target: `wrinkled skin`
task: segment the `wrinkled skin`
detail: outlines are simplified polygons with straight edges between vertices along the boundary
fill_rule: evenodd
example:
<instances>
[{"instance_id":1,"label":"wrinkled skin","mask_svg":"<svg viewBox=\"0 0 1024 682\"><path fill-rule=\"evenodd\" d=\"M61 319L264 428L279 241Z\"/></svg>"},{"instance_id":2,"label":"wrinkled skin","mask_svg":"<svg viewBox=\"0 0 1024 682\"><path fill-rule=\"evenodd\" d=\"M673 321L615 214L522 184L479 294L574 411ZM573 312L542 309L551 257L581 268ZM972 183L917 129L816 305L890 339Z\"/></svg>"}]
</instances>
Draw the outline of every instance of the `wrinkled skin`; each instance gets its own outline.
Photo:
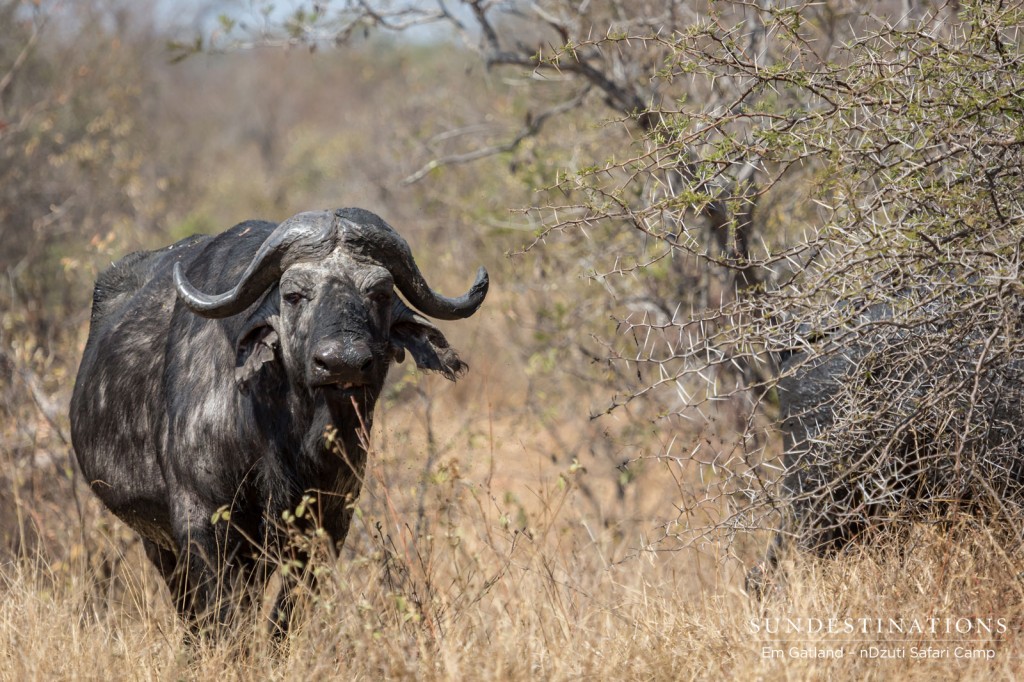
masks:
<instances>
[{"instance_id":1,"label":"wrinkled skin","mask_svg":"<svg viewBox=\"0 0 1024 682\"><path fill-rule=\"evenodd\" d=\"M389 366L409 353L420 367L437 371L453 380L467 368L437 328L398 298L388 258L366 254L347 236L356 226L386 224L364 210L348 209L332 214L301 214L288 222L320 222L330 239L285 244L291 249L268 285L266 276L248 294L256 299L235 314L197 312L183 301L172 272L177 262L188 283L205 292L226 292L237 284L263 244L277 234L274 223L249 221L216 236L191 237L162 250L128 255L98 277L89 336L71 403L72 440L85 480L110 510L140 534L148 556L166 580L180 614L195 630L230 622L234 605L259 594L280 559L308 559L286 543L280 524L283 511L295 509L305 494L314 497L314 522L324 529L336 551L345 540L366 462L365 441ZM289 622L297 571L288 572L272 618L278 634L283 634ZM465 317L475 311L486 292L486 274L480 274L473 303L451 315ZM230 521L211 522L221 509L229 511Z\"/></svg>"}]
</instances>

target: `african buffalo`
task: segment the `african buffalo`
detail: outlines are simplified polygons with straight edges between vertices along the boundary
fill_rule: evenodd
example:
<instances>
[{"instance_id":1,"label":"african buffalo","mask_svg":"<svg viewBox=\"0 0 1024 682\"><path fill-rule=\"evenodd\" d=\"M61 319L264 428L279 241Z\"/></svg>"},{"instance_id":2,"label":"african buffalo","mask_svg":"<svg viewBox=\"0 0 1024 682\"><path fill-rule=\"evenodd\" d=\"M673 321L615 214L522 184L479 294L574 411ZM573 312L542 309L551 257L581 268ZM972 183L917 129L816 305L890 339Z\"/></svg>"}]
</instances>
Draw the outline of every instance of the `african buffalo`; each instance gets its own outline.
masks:
<instances>
[{"instance_id":1,"label":"african buffalo","mask_svg":"<svg viewBox=\"0 0 1024 682\"><path fill-rule=\"evenodd\" d=\"M916 305L911 292L892 298L907 309L878 304L843 310L846 319L835 327L818 330L808 327L798 330L792 352L781 352L777 385L784 450L783 471L777 502L784 518L763 562L748 574L747 589L759 595L787 545L825 557L872 537L875 531L927 520L944 520L952 512L969 512L983 518L1016 518L1024 508L1024 345L1024 313L1011 297L1001 304L982 307L962 293L966 303L956 299L956 290L946 299Z\"/></svg>"},{"instance_id":2,"label":"african buffalo","mask_svg":"<svg viewBox=\"0 0 1024 682\"><path fill-rule=\"evenodd\" d=\"M71 402L72 440L84 478L106 506L140 535L147 554L167 583L179 613L195 630L228 622L238 596L263 587L281 554L289 550L280 522L283 512L295 509L306 495L313 497L317 524L339 549L347 535L366 460L365 437L389 367L410 353L418 365L454 380L467 369L439 329L424 316L453 321L472 315L484 300L488 286L487 272L481 267L470 291L458 298L441 297L426 284L406 242L381 218L362 209L301 213L279 224L248 220L217 236L192 236L161 250L129 254L97 278L89 334ZM286 631L294 599L295 571L290 571L276 603L272 623L278 633Z\"/></svg>"}]
</instances>

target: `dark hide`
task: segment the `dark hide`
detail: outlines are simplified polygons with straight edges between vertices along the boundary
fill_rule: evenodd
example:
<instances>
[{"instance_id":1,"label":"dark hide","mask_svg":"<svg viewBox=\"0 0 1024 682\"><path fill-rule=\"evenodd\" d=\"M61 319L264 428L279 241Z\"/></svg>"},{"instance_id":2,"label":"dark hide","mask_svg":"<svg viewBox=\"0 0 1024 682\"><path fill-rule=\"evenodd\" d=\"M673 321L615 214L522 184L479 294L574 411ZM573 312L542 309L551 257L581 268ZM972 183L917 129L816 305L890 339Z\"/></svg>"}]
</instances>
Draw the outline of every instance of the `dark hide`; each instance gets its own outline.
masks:
<instances>
[{"instance_id":1,"label":"dark hide","mask_svg":"<svg viewBox=\"0 0 1024 682\"><path fill-rule=\"evenodd\" d=\"M365 465L365 437L390 364L409 352L419 366L455 379L466 367L438 329L396 297L390 265L384 258L366 256L340 238L291 247L282 270L244 311L217 319L195 313L176 293L173 269L177 262L194 289L215 294L233 289L277 224L250 220L216 236L194 236L159 251L130 254L110 267L97 279L90 330L71 403L72 440L84 477L108 508L141 535L147 553L167 582L180 614L195 628L227 622L241 584L258 595L279 560L308 558L288 548L279 526L283 511L296 509L305 494L315 498L315 521L339 549L347 533ZM356 222L377 217L354 208L333 214L303 214L343 231ZM280 633L287 627L296 571L288 574L273 618ZM446 314L468 316L486 293L486 274L480 275L472 310ZM230 521L211 522L221 509L230 512ZM466 304L441 297L442 304Z\"/></svg>"}]
</instances>

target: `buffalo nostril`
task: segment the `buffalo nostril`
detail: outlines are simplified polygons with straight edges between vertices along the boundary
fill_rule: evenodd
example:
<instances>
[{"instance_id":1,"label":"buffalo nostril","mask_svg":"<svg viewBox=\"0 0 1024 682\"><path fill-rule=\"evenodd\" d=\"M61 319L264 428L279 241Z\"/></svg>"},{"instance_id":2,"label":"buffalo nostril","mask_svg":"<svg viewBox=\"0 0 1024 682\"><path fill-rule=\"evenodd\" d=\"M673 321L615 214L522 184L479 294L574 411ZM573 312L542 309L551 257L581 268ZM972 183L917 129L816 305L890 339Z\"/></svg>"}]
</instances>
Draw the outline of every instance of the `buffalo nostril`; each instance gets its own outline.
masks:
<instances>
[{"instance_id":1,"label":"buffalo nostril","mask_svg":"<svg viewBox=\"0 0 1024 682\"><path fill-rule=\"evenodd\" d=\"M312 358L314 367L318 370L330 373L338 368L343 361L340 347L337 343L327 342L321 344L314 353Z\"/></svg>"},{"instance_id":2,"label":"buffalo nostril","mask_svg":"<svg viewBox=\"0 0 1024 682\"><path fill-rule=\"evenodd\" d=\"M371 374L375 365L374 357L369 345L361 341L325 340L320 342L314 351L310 360L311 369L317 375L315 380L341 383L361 383L367 380Z\"/></svg>"},{"instance_id":3,"label":"buffalo nostril","mask_svg":"<svg viewBox=\"0 0 1024 682\"><path fill-rule=\"evenodd\" d=\"M332 362L332 354L326 349L321 349L314 354L313 362L315 367L322 370L329 370L335 362Z\"/></svg>"}]
</instances>

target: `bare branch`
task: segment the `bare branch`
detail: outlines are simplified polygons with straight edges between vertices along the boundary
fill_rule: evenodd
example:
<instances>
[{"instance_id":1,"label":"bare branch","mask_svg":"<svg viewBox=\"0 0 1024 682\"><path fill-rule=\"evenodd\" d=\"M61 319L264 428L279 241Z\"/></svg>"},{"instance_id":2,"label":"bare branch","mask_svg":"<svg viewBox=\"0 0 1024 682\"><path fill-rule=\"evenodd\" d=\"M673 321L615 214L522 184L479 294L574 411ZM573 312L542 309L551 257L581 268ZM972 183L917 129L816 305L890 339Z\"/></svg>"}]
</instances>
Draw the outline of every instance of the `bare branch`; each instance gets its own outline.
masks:
<instances>
[{"instance_id":1,"label":"bare branch","mask_svg":"<svg viewBox=\"0 0 1024 682\"><path fill-rule=\"evenodd\" d=\"M486 157L513 151L527 138L537 135L548 120L575 109L579 107L589 92L589 88L584 88L576 97L546 110L536 115L528 115L525 125L511 140L502 144L479 148L467 153L443 156L430 161L414 173L403 179L402 184L407 185L415 183L421 180L434 170L449 165L456 165L472 162Z\"/></svg>"},{"instance_id":2,"label":"bare branch","mask_svg":"<svg viewBox=\"0 0 1024 682\"><path fill-rule=\"evenodd\" d=\"M22 68L28 57L37 44L40 36L51 16L50 12L58 11L63 2L59 2L48 12L44 11L40 19L34 22L31 35L22 49L17 56L9 69L0 80L0 113L4 112L3 94L10 85L18 71Z\"/></svg>"}]
</instances>

